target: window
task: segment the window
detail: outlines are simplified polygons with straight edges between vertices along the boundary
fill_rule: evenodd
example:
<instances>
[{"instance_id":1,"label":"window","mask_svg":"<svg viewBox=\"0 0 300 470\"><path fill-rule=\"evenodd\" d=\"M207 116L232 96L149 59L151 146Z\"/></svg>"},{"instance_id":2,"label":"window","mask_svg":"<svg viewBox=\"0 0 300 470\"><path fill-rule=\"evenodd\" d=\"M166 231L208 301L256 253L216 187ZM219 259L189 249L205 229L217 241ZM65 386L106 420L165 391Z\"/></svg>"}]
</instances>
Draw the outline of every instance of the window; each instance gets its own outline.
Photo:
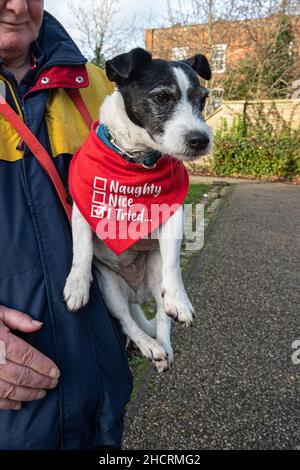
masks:
<instances>
[{"instance_id":1,"label":"window","mask_svg":"<svg viewBox=\"0 0 300 470\"><path fill-rule=\"evenodd\" d=\"M212 71L214 72L223 73L225 72L226 54L226 49L227 45L225 44L218 44L214 46L213 45L212 52L211 63Z\"/></svg>"},{"instance_id":2,"label":"window","mask_svg":"<svg viewBox=\"0 0 300 470\"><path fill-rule=\"evenodd\" d=\"M187 47L174 47L176 48L172 48L172 60L176 61L183 60L187 58L188 58L189 50L189 48Z\"/></svg>"}]
</instances>

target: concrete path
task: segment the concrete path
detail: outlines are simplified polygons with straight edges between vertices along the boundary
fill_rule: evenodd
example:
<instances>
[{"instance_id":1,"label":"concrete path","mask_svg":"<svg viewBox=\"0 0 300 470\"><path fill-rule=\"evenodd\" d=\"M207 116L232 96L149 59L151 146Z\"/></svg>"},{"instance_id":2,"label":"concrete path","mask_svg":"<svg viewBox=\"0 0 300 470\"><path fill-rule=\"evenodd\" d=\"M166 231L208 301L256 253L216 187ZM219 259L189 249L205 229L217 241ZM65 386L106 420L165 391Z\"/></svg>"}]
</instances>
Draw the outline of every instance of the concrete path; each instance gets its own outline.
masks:
<instances>
[{"instance_id":1,"label":"concrete path","mask_svg":"<svg viewBox=\"0 0 300 470\"><path fill-rule=\"evenodd\" d=\"M153 372L136 416L129 421L124 440L124 449L300 449L300 365L294 365L291 359L293 341L300 338L300 187L277 183L234 185L215 223L204 250L188 280L188 290L198 314L192 330L176 325L173 330L173 342L175 353L175 363L171 371L162 375Z\"/></svg>"},{"instance_id":2,"label":"concrete path","mask_svg":"<svg viewBox=\"0 0 300 470\"><path fill-rule=\"evenodd\" d=\"M217 183L221 185L224 184L265 184L273 184L273 182L271 181L266 181L258 179L247 177L223 177L213 176L199 175L195 175L191 174L189 177L190 182L195 183L212 184Z\"/></svg>"}]
</instances>

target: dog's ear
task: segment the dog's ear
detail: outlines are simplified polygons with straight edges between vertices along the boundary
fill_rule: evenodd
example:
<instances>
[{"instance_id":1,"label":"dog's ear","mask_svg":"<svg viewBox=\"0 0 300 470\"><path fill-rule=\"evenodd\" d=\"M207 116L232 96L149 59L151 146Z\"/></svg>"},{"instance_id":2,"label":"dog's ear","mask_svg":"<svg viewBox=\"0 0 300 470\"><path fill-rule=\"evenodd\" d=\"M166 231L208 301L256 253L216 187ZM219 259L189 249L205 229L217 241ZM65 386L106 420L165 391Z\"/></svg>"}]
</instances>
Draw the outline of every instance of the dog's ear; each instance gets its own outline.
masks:
<instances>
[{"instance_id":1,"label":"dog's ear","mask_svg":"<svg viewBox=\"0 0 300 470\"><path fill-rule=\"evenodd\" d=\"M212 75L211 69L207 59L204 55L200 54L199 54L192 56L192 57L182 61L183 62L187 64L191 67L196 71L198 75L206 80L210 80Z\"/></svg>"},{"instance_id":2,"label":"dog's ear","mask_svg":"<svg viewBox=\"0 0 300 470\"><path fill-rule=\"evenodd\" d=\"M119 55L112 59L106 62L105 67L107 76L109 80L117 83L117 84L121 83L125 80L128 79L133 70L146 64L152 60L151 54L145 50L141 48L134 48L130 52Z\"/></svg>"}]
</instances>

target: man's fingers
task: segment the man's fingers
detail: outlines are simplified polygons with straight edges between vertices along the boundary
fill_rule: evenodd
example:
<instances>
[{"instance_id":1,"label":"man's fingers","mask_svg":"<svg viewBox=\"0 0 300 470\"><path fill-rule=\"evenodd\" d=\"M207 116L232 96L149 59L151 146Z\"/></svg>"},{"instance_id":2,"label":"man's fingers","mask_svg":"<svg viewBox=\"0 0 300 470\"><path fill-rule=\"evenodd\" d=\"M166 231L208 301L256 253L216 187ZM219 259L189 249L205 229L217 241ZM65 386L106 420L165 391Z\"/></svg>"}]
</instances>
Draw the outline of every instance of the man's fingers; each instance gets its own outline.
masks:
<instances>
[{"instance_id":1,"label":"man's fingers","mask_svg":"<svg viewBox=\"0 0 300 470\"><path fill-rule=\"evenodd\" d=\"M17 364L24 365L45 376L57 379L59 377L60 373L57 367L53 361L47 357L30 345L21 339L14 335L9 332L6 336L5 340L2 338L5 344L5 348L6 358L7 359Z\"/></svg>"},{"instance_id":2,"label":"man's fingers","mask_svg":"<svg viewBox=\"0 0 300 470\"><path fill-rule=\"evenodd\" d=\"M28 315L24 313L17 310L8 308L0 305L0 319L7 327L11 329L15 329L23 332L28 333L36 331L42 326L42 323L34 320Z\"/></svg>"},{"instance_id":3,"label":"man's fingers","mask_svg":"<svg viewBox=\"0 0 300 470\"><path fill-rule=\"evenodd\" d=\"M9 410L7 409L14 410L20 410L21 408L21 403L16 401L14 401L7 399L0 399L0 410L3 409Z\"/></svg>"},{"instance_id":4,"label":"man's fingers","mask_svg":"<svg viewBox=\"0 0 300 470\"><path fill-rule=\"evenodd\" d=\"M0 395L1 399L7 399L17 401L29 401L38 400L44 398L46 394L45 390L33 389L15 385L0 379Z\"/></svg>"},{"instance_id":5,"label":"man's fingers","mask_svg":"<svg viewBox=\"0 0 300 470\"><path fill-rule=\"evenodd\" d=\"M0 379L15 385L26 387L34 389L38 389L42 390L55 388L59 380L50 378L40 374L28 367L23 366L7 360L5 364L0 365Z\"/></svg>"},{"instance_id":6,"label":"man's fingers","mask_svg":"<svg viewBox=\"0 0 300 470\"><path fill-rule=\"evenodd\" d=\"M41 374L54 378L58 378L60 374L55 363L37 350L16 336L3 329L1 337L5 344L5 350L6 358L14 362L31 368ZM41 327L42 323L33 321L30 316L19 311L0 306L0 323L6 327L19 330L23 332L32 332L37 330Z\"/></svg>"}]
</instances>

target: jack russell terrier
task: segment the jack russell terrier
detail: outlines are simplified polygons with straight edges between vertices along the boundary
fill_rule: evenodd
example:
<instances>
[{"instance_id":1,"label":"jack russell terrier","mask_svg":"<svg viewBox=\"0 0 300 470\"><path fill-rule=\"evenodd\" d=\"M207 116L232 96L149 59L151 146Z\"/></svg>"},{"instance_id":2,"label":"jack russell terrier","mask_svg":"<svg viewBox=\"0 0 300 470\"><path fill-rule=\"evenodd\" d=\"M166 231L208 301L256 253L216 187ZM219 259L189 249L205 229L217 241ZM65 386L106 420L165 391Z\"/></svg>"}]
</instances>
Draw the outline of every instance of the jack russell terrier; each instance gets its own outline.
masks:
<instances>
[{"instance_id":1,"label":"jack russell terrier","mask_svg":"<svg viewBox=\"0 0 300 470\"><path fill-rule=\"evenodd\" d=\"M138 347L144 356L151 359L159 372L168 370L173 361L173 352L170 339L171 317L189 327L193 323L194 311L183 284L180 266L180 252L183 235L183 202L188 191L188 175L183 163L192 161L210 152L212 137L211 130L204 120L202 112L209 92L200 85L199 76L209 81L211 72L207 59L201 53L183 61L169 61L152 59L151 54L139 47L106 62L106 73L109 79L117 85L115 92L106 98L100 110L100 121L94 125L86 141L73 157L70 169L69 184L74 203L72 212L73 262L64 290L64 298L70 311L76 311L88 303L93 261L96 267L96 276L109 311L120 321L123 331ZM150 297L154 298L157 307L155 319L147 320L141 305ZM150 243L146 240L149 235L158 241ZM139 240L139 248L134 244ZM140 250L145 243L145 251Z\"/></svg>"}]
</instances>

